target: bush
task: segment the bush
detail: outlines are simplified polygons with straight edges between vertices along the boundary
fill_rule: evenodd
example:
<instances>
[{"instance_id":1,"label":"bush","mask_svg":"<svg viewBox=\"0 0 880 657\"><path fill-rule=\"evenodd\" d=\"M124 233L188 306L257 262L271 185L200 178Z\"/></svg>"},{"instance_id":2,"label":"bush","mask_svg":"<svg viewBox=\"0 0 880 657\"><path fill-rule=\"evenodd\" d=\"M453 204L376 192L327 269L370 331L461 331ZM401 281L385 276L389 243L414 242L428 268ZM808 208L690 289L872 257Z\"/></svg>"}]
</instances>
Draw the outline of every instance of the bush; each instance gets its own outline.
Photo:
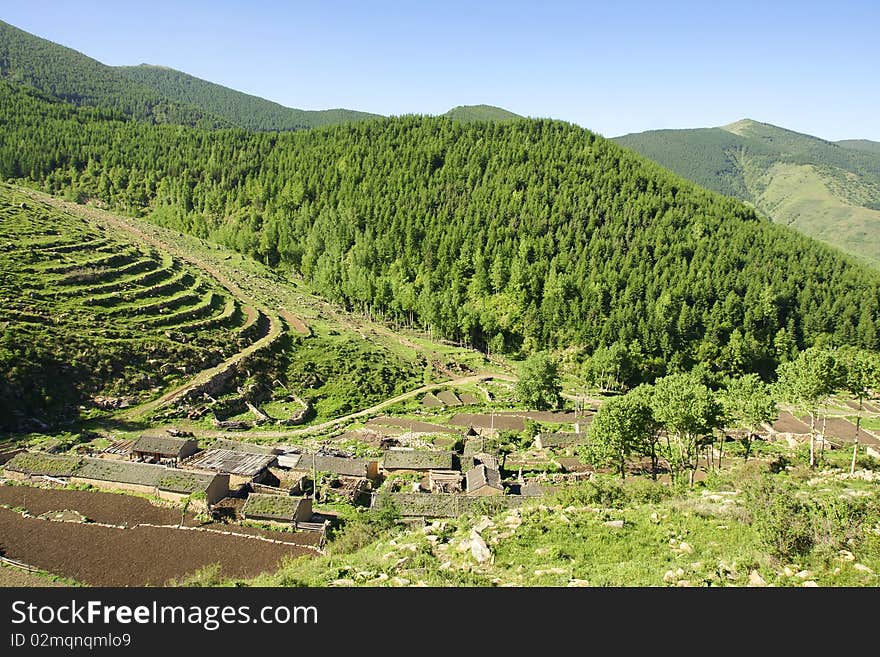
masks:
<instances>
[{"instance_id":1,"label":"bush","mask_svg":"<svg viewBox=\"0 0 880 657\"><path fill-rule=\"evenodd\" d=\"M773 555L779 558L789 558L806 555L815 549L825 556L831 556L844 547L851 548L861 543L868 534L868 528L877 523L880 507L875 499L844 497L824 499L814 499L798 496L796 489L789 481L767 476L746 490L746 504L752 518L752 524Z\"/></svg>"},{"instance_id":2,"label":"bush","mask_svg":"<svg viewBox=\"0 0 880 657\"><path fill-rule=\"evenodd\" d=\"M746 505L752 516L752 523L762 541L774 557L785 559L805 555L811 551L814 541L811 518L812 514L811 504L796 495L796 489L788 482L783 482L767 477L763 477L746 491Z\"/></svg>"}]
</instances>

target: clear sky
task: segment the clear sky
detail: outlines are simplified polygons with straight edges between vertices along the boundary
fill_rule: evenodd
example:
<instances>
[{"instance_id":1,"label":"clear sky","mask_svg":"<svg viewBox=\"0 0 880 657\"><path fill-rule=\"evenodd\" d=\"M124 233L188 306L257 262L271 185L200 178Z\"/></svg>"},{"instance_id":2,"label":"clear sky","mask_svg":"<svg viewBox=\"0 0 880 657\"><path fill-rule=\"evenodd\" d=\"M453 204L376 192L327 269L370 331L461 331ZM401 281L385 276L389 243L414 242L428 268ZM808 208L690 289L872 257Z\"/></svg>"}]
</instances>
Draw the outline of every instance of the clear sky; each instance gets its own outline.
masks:
<instances>
[{"instance_id":1,"label":"clear sky","mask_svg":"<svg viewBox=\"0 0 880 657\"><path fill-rule=\"evenodd\" d=\"M495 104L524 115L565 119L608 136L651 129L714 126L749 117L829 139L857 138L880 139L880 0L799 1L747 0L563 2L554 0L376 1L154 0L0 0L0 19L112 65L147 63L167 66L302 110L344 107L384 114L441 113L458 104Z\"/></svg>"}]
</instances>

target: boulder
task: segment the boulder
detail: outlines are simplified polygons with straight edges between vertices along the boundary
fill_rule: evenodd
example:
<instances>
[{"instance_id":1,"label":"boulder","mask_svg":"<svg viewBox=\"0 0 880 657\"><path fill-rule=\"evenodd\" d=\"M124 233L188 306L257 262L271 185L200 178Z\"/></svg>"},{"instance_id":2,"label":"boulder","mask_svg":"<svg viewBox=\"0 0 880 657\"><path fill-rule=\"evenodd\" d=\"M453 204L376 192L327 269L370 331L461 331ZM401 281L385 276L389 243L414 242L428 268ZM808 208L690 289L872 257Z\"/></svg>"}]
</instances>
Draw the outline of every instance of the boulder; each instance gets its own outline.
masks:
<instances>
[{"instance_id":1,"label":"boulder","mask_svg":"<svg viewBox=\"0 0 880 657\"><path fill-rule=\"evenodd\" d=\"M615 529L620 529L624 528L625 521L621 519L619 520L611 520L603 522L603 525Z\"/></svg>"},{"instance_id":2,"label":"boulder","mask_svg":"<svg viewBox=\"0 0 880 657\"><path fill-rule=\"evenodd\" d=\"M767 583L757 570L752 570L749 575L748 585L751 587L765 587Z\"/></svg>"}]
</instances>

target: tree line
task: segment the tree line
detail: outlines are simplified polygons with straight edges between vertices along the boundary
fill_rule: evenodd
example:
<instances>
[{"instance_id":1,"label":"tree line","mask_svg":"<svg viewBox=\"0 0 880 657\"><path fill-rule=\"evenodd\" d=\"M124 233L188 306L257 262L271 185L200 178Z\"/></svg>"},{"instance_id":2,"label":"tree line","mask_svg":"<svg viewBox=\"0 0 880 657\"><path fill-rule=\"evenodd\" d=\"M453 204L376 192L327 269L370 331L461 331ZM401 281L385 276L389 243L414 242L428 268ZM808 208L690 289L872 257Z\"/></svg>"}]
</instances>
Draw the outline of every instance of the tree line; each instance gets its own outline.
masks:
<instances>
[{"instance_id":1,"label":"tree line","mask_svg":"<svg viewBox=\"0 0 880 657\"><path fill-rule=\"evenodd\" d=\"M809 346L878 348L880 275L855 264L838 252L760 218L746 205L703 189L589 131L560 121L540 120L466 124L439 117L407 116L284 134L149 125L124 118L110 110L72 107L4 82L0 86L0 175L82 202L97 202L230 247L308 282L318 292L351 310L366 311L395 324L419 327L494 353L526 354L543 349L567 349L586 371L624 389L702 364L713 373L736 376L754 371L771 378L779 365Z\"/></svg>"}]
</instances>

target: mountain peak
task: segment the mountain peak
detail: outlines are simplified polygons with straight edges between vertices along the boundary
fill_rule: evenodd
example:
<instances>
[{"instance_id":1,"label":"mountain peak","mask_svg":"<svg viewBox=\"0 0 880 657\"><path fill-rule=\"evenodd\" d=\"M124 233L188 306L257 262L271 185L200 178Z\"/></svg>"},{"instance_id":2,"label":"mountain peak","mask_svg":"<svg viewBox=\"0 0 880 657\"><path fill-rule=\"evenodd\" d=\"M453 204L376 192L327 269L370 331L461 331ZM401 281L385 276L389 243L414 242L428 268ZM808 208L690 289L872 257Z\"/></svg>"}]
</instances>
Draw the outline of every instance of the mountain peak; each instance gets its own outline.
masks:
<instances>
[{"instance_id":1,"label":"mountain peak","mask_svg":"<svg viewBox=\"0 0 880 657\"><path fill-rule=\"evenodd\" d=\"M463 122L486 121L509 121L524 118L519 115L499 107L483 104L477 105L465 105L454 107L443 115L449 118Z\"/></svg>"}]
</instances>

